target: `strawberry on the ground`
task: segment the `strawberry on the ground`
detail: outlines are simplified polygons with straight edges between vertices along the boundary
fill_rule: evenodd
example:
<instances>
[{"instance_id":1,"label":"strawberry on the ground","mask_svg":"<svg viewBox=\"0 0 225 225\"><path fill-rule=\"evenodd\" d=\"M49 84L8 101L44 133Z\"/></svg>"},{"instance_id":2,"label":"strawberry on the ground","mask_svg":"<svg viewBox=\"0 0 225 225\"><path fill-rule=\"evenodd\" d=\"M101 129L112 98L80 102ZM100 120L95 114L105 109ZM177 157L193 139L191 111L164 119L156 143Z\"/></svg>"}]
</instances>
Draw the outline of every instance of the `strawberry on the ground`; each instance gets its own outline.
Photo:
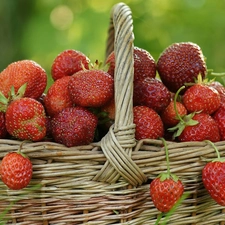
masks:
<instances>
[{"instance_id":1,"label":"strawberry on the ground","mask_svg":"<svg viewBox=\"0 0 225 225\"><path fill-rule=\"evenodd\" d=\"M211 115L212 114L219 108L221 104L221 100L219 92L214 88L205 84L201 81L201 76L198 76L199 79L197 83L190 87L184 92L182 100L184 105L188 111L189 112L197 112L199 111L207 113Z\"/></svg>"},{"instance_id":2,"label":"strawberry on the ground","mask_svg":"<svg viewBox=\"0 0 225 225\"><path fill-rule=\"evenodd\" d=\"M167 172L161 174L153 180L150 184L150 195L153 202L155 206L158 210L162 212L166 212L170 211L175 204L182 196L184 191L184 187L181 181L176 175L171 173L170 171L169 160L169 155L165 140L164 142L163 140L165 149L167 165Z\"/></svg>"},{"instance_id":3,"label":"strawberry on the ground","mask_svg":"<svg viewBox=\"0 0 225 225\"><path fill-rule=\"evenodd\" d=\"M98 120L96 116L91 112L85 108L77 106L73 107L69 107L64 109L53 117L51 121L51 127L52 135L54 139L57 143L61 143L68 147L76 146L81 145L86 145L91 143L94 139L95 131L97 126Z\"/></svg>"},{"instance_id":4,"label":"strawberry on the ground","mask_svg":"<svg viewBox=\"0 0 225 225\"><path fill-rule=\"evenodd\" d=\"M114 81L112 77L106 72L100 69L92 69L88 70L83 70L76 73L76 74L72 75L68 85L68 89L71 97L72 102L76 105L84 107L101 107L113 98L114 92Z\"/></svg>"},{"instance_id":5,"label":"strawberry on the ground","mask_svg":"<svg viewBox=\"0 0 225 225\"><path fill-rule=\"evenodd\" d=\"M33 174L32 168L32 164L30 160L26 156L19 152L11 152L6 155L3 158L0 165L0 176L2 180L9 189L17 190L25 188L29 184L32 177L32 172Z\"/></svg>"},{"instance_id":6,"label":"strawberry on the ground","mask_svg":"<svg viewBox=\"0 0 225 225\"><path fill-rule=\"evenodd\" d=\"M163 137L164 133L164 128L163 123L160 117L157 113L157 112L150 108L146 106L135 106L133 109L134 124L136 125L135 134L135 138L138 140L149 138L150 139L156 139L160 137Z\"/></svg>"},{"instance_id":7,"label":"strawberry on the ground","mask_svg":"<svg viewBox=\"0 0 225 225\"><path fill-rule=\"evenodd\" d=\"M6 129L5 120L5 113L4 112L0 112L0 138L2 139L6 137L8 133Z\"/></svg>"},{"instance_id":8,"label":"strawberry on the ground","mask_svg":"<svg viewBox=\"0 0 225 225\"><path fill-rule=\"evenodd\" d=\"M144 105L155 110L158 114L162 111L167 107L171 100L171 94L164 84L159 80L155 78L145 77L147 78L140 79L135 81L134 84L134 96L133 94L134 105Z\"/></svg>"},{"instance_id":9,"label":"strawberry on the ground","mask_svg":"<svg viewBox=\"0 0 225 225\"><path fill-rule=\"evenodd\" d=\"M145 77L150 77L155 78L156 76L156 64L154 59L150 53L146 50L136 46L135 45L133 54L134 58L134 80L141 79ZM115 55L114 50L108 57L106 60L106 64L110 64L109 65L108 73L113 77L114 77L115 63Z\"/></svg>"},{"instance_id":10,"label":"strawberry on the ground","mask_svg":"<svg viewBox=\"0 0 225 225\"><path fill-rule=\"evenodd\" d=\"M212 116L217 123L219 128L221 139L222 140L220 141L225 140L225 103L222 103L220 107Z\"/></svg>"},{"instance_id":11,"label":"strawberry on the ground","mask_svg":"<svg viewBox=\"0 0 225 225\"><path fill-rule=\"evenodd\" d=\"M70 81L71 76L66 76L56 80L49 88L44 99L44 104L47 114L52 117L53 116L57 113L61 111L62 109L73 106L73 103L70 97L70 95L68 89L68 84Z\"/></svg>"},{"instance_id":12,"label":"strawberry on the ground","mask_svg":"<svg viewBox=\"0 0 225 225\"><path fill-rule=\"evenodd\" d=\"M51 69L51 73L53 80L56 80L65 76L70 76L84 68L88 69L90 60L89 59L85 54L77 50L71 49L67 49L69 50L65 50L58 54L54 60Z\"/></svg>"},{"instance_id":13,"label":"strawberry on the ground","mask_svg":"<svg viewBox=\"0 0 225 225\"><path fill-rule=\"evenodd\" d=\"M17 99L12 101L8 106L5 114L6 128L9 134L16 138L20 139L21 140L28 140L37 141L41 140L45 137L46 133L46 117L44 108L42 104L36 100L32 98L22 97L24 98Z\"/></svg>"},{"instance_id":14,"label":"strawberry on the ground","mask_svg":"<svg viewBox=\"0 0 225 225\"><path fill-rule=\"evenodd\" d=\"M215 149L217 153L217 158L212 161L207 163L204 167L202 171L202 180L205 187L208 192L212 198L213 199L220 205L225 206L225 159L220 158L220 154L217 148L215 146L214 150Z\"/></svg>"},{"instance_id":15,"label":"strawberry on the ground","mask_svg":"<svg viewBox=\"0 0 225 225\"><path fill-rule=\"evenodd\" d=\"M175 108L174 104L177 104L176 105L177 112L182 118L185 115L187 115L187 110L184 105L180 102L176 101L177 102L175 103L175 101L171 101L168 106L164 109L160 115L163 122L166 127L172 127L178 124L179 123L179 119L176 116Z\"/></svg>"},{"instance_id":16,"label":"strawberry on the ground","mask_svg":"<svg viewBox=\"0 0 225 225\"><path fill-rule=\"evenodd\" d=\"M14 62L7 66L0 74L0 92L2 92L4 96L8 97L8 95L10 91L12 86L14 87L16 93L20 87L24 84L27 83L27 87L25 92L24 97L28 97L36 99L38 99L42 94L45 90L47 83L47 75L45 70L37 63L31 60L23 60L15 62Z\"/></svg>"},{"instance_id":17,"label":"strawberry on the ground","mask_svg":"<svg viewBox=\"0 0 225 225\"><path fill-rule=\"evenodd\" d=\"M198 74L201 74L203 78L206 76L207 70L206 64L204 58L201 48L197 44L190 42L181 42L179 43L174 43L166 48L161 54L157 62L157 70L162 81L167 87L170 91L176 93L178 89L186 83L194 82L194 79L197 78Z\"/></svg>"}]
</instances>

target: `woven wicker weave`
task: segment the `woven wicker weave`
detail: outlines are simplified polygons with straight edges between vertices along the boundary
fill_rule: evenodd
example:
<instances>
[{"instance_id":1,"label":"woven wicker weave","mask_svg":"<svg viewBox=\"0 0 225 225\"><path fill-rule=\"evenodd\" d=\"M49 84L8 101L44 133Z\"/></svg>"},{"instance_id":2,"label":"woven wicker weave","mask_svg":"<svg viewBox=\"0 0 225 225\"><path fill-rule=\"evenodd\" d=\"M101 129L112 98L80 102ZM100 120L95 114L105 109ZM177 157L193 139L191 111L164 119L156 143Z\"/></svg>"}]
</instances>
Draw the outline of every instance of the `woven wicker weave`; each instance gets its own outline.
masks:
<instances>
[{"instance_id":1,"label":"woven wicker weave","mask_svg":"<svg viewBox=\"0 0 225 225\"><path fill-rule=\"evenodd\" d=\"M4 217L8 224L34 225L39 224L76 224L99 225L119 224L124 225L137 225L142 224L153 225L160 213L154 206L149 195L149 182L160 173L166 171L166 162L164 148L160 140L143 140L136 142L134 137L135 127L133 123L133 107L132 103L133 89L133 42L134 38L131 12L129 7L123 3L118 3L112 9L107 48L107 56L114 48L116 57L115 84L116 115L115 123L110 129L107 135L98 143L93 143L89 145L69 148L62 145L50 142L22 143L23 152L29 156L33 164L33 176L29 187L19 191L8 190L4 184L0 181L0 213L8 209ZM190 193L171 217L169 224L177 225L186 224L200 225L207 224L225 224L225 209L214 202L209 196L203 186L201 179L201 171L207 160L216 157L214 148L206 142L196 142L180 143L168 142L171 171L178 175L185 185L185 191ZM1 139L0 144L0 160L8 151L16 151L22 145L20 141ZM215 143L222 157L225 156L225 142ZM42 186L37 188L38 183Z\"/></svg>"}]
</instances>

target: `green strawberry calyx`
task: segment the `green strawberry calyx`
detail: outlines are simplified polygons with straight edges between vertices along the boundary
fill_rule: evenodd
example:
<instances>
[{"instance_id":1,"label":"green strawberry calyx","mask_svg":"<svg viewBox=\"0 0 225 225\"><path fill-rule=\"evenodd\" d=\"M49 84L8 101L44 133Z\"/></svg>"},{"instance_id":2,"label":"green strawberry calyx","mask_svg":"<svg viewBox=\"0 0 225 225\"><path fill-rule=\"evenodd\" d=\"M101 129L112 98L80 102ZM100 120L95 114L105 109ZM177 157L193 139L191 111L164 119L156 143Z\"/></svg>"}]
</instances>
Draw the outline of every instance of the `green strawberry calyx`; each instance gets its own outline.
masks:
<instances>
[{"instance_id":1,"label":"green strawberry calyx","mask_svg":"<svg viewBox=\"0 0 225 225\"><path fill-rule=\"evenodd\" d=\"M82 63L81 64L83 70L103 70L101 71L107 72L109 67L109 64L103 64L103 62L98 60L94 60L96 61L93 63L90 61L88 65L88 69L86 69Z\"/></svg>"},{"instance_id":2,"label":"green strawberry calyx","mask_svg":"<svg viewBox=\"0 0 225 225\"><path fill-rule=\"evenodd\" d=\"M25 93L27 85L27 83L25 83L17 90L19 91L15 92L15 88L12 86L8 94L8 97L4 96L4 95L1 91L0 94L0 111L2 112L6 112L6 110L9 104L13 101L17 99L19 99L23 97Z\"/></svg>"},{"instance_id":3,"label":"green strawberry calyx","mask_svg":"<svg viewBox=\"0 0 225 225\"><path fill-rule=\"evenodd\" d=\"M160 181L162 182L167 179L171 179L175 181L176 183L179 179L176 175L171 173L170 168L169 158L169 154L167 144L164 138L159 138L162 140L165 150L166 156L167 168L167 172L166 172L159 174Z\"/></svg>"},{"instance_id":4,"label":"green strawberry calyx","mask_svg":"<svg viewBox=\"0 0 225 225\"><path fill-rule=\"evenodd\" d=\"M196 112L194 112L187 115L182 116L178 113L177 106L176 102L180 92L186 87L184 86L182 86L176 93L174 99L174 108L176 115L176 119L180 121L179 122L176 126L169 128L168 127L168 131L174 132L173 136L173 140L174 139L180 135L182 133L186 126L194 126L198 124L199 122L193 119L194 115L201 112L202 111Z\"/></svg>"}]
</instances>

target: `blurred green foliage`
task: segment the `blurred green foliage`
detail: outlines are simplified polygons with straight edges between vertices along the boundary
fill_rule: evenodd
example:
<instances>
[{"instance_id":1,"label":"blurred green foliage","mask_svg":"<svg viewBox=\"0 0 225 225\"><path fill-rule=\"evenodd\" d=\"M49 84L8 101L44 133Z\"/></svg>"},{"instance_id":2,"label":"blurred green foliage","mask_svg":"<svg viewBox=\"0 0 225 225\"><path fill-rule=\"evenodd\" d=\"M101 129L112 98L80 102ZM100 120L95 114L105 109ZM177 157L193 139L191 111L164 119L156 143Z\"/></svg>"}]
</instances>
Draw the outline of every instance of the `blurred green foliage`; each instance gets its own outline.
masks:
<instances>
[{"instance_id":1,"label":"blurred green foliage","mask_svg":"<svg viewBox=\"0 0 225 225\"><path fill-rule=\"evenodd\" d=\"M32 59L39 63L47 72L49 76L49 82L51 83L50 72L52 63L57 54L66 49L77 49L89 56L92 61L98 60L103 61L105 54L105 47L111 7L120 1L113 0L31 0L0 0L0 70L2 70L11 62L23 59ZM202 49L204 54L207 59L207 67L217 72L225 72L225 17L224 13L225 5L225 0L127 0L122 1L127 4L132 10L134 25L135 45L148 50L157 61L160 54L166 47L175 42L190 41L197 43Z\"/></svg>"}]
</instances>

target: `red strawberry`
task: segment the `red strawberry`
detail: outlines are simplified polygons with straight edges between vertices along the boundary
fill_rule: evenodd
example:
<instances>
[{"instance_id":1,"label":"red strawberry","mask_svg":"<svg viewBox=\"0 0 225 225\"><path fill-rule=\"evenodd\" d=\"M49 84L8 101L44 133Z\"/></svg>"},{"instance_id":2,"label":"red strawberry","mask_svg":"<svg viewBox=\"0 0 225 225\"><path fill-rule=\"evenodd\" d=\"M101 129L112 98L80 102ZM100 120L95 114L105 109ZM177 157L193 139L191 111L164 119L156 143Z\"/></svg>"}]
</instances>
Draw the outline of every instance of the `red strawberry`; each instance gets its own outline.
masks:
<instances>
[{"instance_id":1,"label":"red strawberry","mask_svg":"<svg viewBox=\"0 0 225 225\"><path fill-rule=\"evenodd\" d=\"M152 109L146 106L135 106L133 110L134 118L134 124L136 125L135 136L136 139L139 140L147 138L152 139L156 139L160 137L163 137L164 133L164 129L162 121L159 115Z\"/></svg>"},{"instance_id":2,"label":"red strawberry","mask_svg":"<svg viewBox=\"0 0 225 225\"><path fill-rule=\"evenodd\" d=\"M175 204L180 198L182 195L184 190L181 180L175 181L172 179L167 179L163 180L159 178L155 178L151 183L150 190L152 200L157 209L162 212L168 212Z\"/></svg>"},{"instance_id":3,"label":"red strawberry","mask_svg":"<svg viewBox=\"0 0 225 225\"><path fill-rule=\"evenodd\" d=\"M82 106L85 107L100 107L107 103L109 101L110 101L114 94L114 83L113 79L108 73L103 71L104 70L96 69L93 69L89 70L83 70L78 72L72 76L68 85L68 89L71 97L72 102L76 105Z\"/></svg>"},{"instance_id":4,"label":"red strawberry","mask_svg":"<svg viewBox=\"0 0 225 225\"><path fill-rule=\"evenodd\" d=\"M38 101L34 99L23 97L25 98L20 98L13 101L9 104L6 110L5 118L6 122L6 128L9 134L16 138L23 140L28 140L37 141L41 140L45 137L46 131L46 117L44 108L42 104Z\"/></svg>"},{"instance_id":5,"label":"red strawberry","mask_svg":"<svg viewBox=\"0 0 225 225\"><path fill-rule=\"evenodd\" d=\"M212 87L208 86L209 85L201 84L197 83L187 89L183 95L183 103L186 108L189 112L195 112L199 111L204 112L210 114L214 113L220 106L221 102L220 96L217 90Z\"/></svg>"},{"instance_id":6,"label":"red strawberry","mask_svg":"<svg viewBox=\"0 0 225 225\"><path fill-rule=\"evenodd\" d=\"M45 89L47 84L47 75L45 71L40 65L35 62L31 60L23 60L15 62L14 62L9 65L1 72L0 77L0 92L2 92L4 96L8 97L8 95L10 91L12 86L14 87L16 93L20 87L24 84L26 83L27 87L25 92L24 97L28 97L32 98L37 99L41 96Z\"/></svg>"},{"instance_id":7,"label":"red strawberry","mask_svg":"<svg viewBox=\"0 0 225 225\"><path fill-rule=\"evenodd\" d=\"M163 140L165 148L167 165L167 172L161 174L150 183L150 192L151 198L155 206L159 211L164 212L168 212L182 196L184 191L184 187L182 183L178 178L178 177L170 172L169 159L167 146L165 141Z\"/></svg>"},{"instance_id":8,"label":"red strawberry","mask_svg":"<svg viewBox=\"0 0 225 225\"><path fill-rule=\"evenodd\" d=\"M179 136L178 135L178 140L183 142L188 141L200 141L209 140L213 142L221 141L220 140L220 136L219 129L217 123L209 114L205 113L196 113L192 118L196 123L193 125L183 125L185 126L183 130ZM184 117L183 119L187 124L189 118L186 117L186 120Z\"/></svg>"},{"instance_id":9,"label":"red strawberry","mask_svg":"<svg viewBox=\"0 0 225 225\"><path fill-rule=\"evenodd\" d=\"M90 144L94 139L95 131L97 126L98 120L96 116L93 113L86 109L82 107L76 106L78 107L72 107L63 109L62 111L55 115L51 121L51 127L52 135L55 141L59 143L61 143L67 146L67 147Z\"/></svg>"},{"instance_id":10,"label":"red strawberry","mask_svg":"<svg viewBox=\"0 0 225 225\"><path fill-rule=\"evenodd\" d=\"M88 69L89 67L89 63L90 61L88 57L81 52L76 50L70 49L68 50L66 50L57 55L57 56L54 60L51 69L51 73L53 80L56 80L65 76L69 76L83 69L84 68Z\"/></svg>"},{"instance_id":11,"label":"red strawberry","mask_svg":"<svg viewBox=\"0 0 225 225\"><path fill-rule=\"evenodd\" d=\"M141 79L145 77L149 77L154 78L156 77L156 64L154 59L148 51L146 50L135 46L133 56L134 54L134 80ZM108 57L106 61L106 64L110 64L109 65L108 73L114 77L115 63L115 57L114 50Z\"/></svg>"},{"instance_id":12,"label":"red strawberry","mask_svg":"<svg viewBox=\"0 0 225 225\"><path fill-rule=\"evenodd\" d=\"M217 148L215 148L217 153L218 158L212 161L207 163L204 167L202 171L202 180L205 187L208 192L212 198L213 199L220 205L225 206L225 160L221 158L219 152Z\"/></svg>"},{"instance_id":13,"label":"red strawberry","mask_svg":"<svg viewBox=\"0 0 225 225\"><path fill-rule=\"evenodd\" d=\"M6 137L8 132L7 132L5 124L5 113L4 112L0 112L0 138L2 139Z\"/></svg>"},{"instance_id":14,"label":"red strawberry","mask_svg":"<svg viewBox=\"0 0 225 225\"><path fill-rule=\"evenodd\" d=\"M111 100L101 107L101 110L104 112L108 113L108 116L110 120L115 120L115 100L113 97Z\"/></svg>"},{"instance_id":15,"label":"red strawberry","mask_svg":"<svg viewBox=\"0 0 225 225\"><path fill-rule=\"evenodd\" d=\"M225 88L220 82L216 81L212 81L211 83L210 81L208 85L213 88L217 90L220 96L221 102L221 103L225 103Z\"/></svg>"},{"instance_id":16,"label":"red strawberry","mask_svg":"<svg viewBox=\"0 0 225 225\"><path fill-rule=\"evenodd\" d=\"M30 160L26 157L20 153L14 152L9 152L2 160L2 161L0 165L0 173L2 181L7 185L9 189L18 190L24 188L29 184L32 177L32 164Z\"/></svg>"},{"instance_id":17,"label":"red strawberry","mask_svg":"<svg viewBox=\"0 0 225 225\"><path fill-rule=\"evenodd\" d=\"M48 115L52 117L53 116L57 113L61 111L63 109L68 107L72 107L73 105L72 100L71 102L70 95L68 89L68 84L70 80L71 77L70 76L66 76L59 79L58 79L50 86L44 99L44 105Z\"/></svg>"},{"instance_id":18,"label":"red strawberry","mask_svg":"<svg viewBox=\"0 0 225 225\"><path fill-rule=\"evenodd\" d=\"M197 78L198 74L201 74L203 78L206 76L207 70L206 65L203 54L200 48L197 44L190 42L183 42L179 43L175 43L171 45L162 52L157 62L157 69L159 74L162 81L167 87L170 91L176 93L178 89L186 83L194 82L194 79Z\"/></svg>"},{"instance_id":19,"label":"red strawberry","mask_svg":"<svg viewBox=\"0 0 225 225\"><path fill-rule=\"evenodd\" d=\"M176 114L174 106L174 101L171 101L167 107L162 111L161 115L160 115L163 122L167 127L172 127L178 124L179 123L179 119L176 116ZM180 102L176 102L176 106L177 112L182 118L185 115L187 115L187 110L184 105Z\"/></svg>"},{"instance_id":20,"label":"red strawberry","mask_svg":"<svg viewBox=\"0 0 225 225\"><path fill-rule=\"evenodd\" d=\"M155 110L158 114L162 111L167 107L171 100L171 95L169 91L161 81L154 78L146 77L147 78L136 80L134 83L134 93L133 97L134 101L134 105L144 105Z\"/></svg>"},{"instance_id":21,"label":"red strawberry","mask_svg":"<svg viewBox=\"0 0 225 225\"><path fill-rule=\"evenodd\" d=\"M220 141L225 140L225 103L222 103L220 107L212 116L217 123L219 128L221 139L222 140Z\"/></svg>"}]
</instances>

